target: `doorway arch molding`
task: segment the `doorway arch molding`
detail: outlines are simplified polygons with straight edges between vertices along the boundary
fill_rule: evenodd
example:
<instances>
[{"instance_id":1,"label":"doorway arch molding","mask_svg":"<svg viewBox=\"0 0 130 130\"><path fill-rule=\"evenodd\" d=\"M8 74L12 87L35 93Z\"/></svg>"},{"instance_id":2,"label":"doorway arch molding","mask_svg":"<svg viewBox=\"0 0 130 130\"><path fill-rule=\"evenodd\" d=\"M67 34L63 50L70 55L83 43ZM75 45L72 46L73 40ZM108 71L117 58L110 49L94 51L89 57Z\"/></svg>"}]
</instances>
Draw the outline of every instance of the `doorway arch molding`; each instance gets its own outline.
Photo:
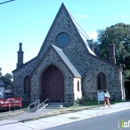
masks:
<instances>
[{"instance_id":1,"label":"doorway arch molding","mask_svg":"<svg viewBox=\"0 0 130 130\"><path fill-rule=\"evenodd\" d=\"M43 73L44 73L48 66L53 65L57 67L61 72L63 74L64 80L64 102L68 102L69 98L68 100L69 97L66 95L69 95L73 93L74 92L73 87L73 80L74 76L72 72L71 72L67 66L67 65L62 62L58 63L60 62L51 62L53 61L46 63L48 62L43 62L42 60L42 62L36 69L34 74L32 75L31 80L31 89L32 87L31 96L31 101L33 102L39 99L40 99L41 95L41 77Z\"/></svg>"}]
</instances>

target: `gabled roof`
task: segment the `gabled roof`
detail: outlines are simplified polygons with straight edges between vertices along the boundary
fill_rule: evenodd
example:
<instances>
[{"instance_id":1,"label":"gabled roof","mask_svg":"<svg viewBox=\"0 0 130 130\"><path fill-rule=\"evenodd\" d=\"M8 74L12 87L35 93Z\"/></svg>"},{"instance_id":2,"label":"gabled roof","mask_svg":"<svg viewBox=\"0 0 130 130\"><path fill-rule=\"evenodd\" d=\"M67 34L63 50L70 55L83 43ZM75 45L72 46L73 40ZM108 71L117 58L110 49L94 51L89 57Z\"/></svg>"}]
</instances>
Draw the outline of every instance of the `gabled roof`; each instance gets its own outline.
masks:
<instances>
[{"instance_id":1,"label":"gabled roof","mask_svg":"<svg viewBox=\"0 0 130 130\"><path fill-rule=\"evenodd\" d=\"M70 61L62 50L62 49L59 48L54 45L51 45L48 50L47 50L45 54L42 58L43 59L39 60L39 63L38 63L33 71L30 76L31 78L33 76L37 69L43 61L46 56L50 51L52 48L55 52L59 57L60 59L61 57L61 59L67 67L71 73L72 73L74 77L82 78L80 74L76 69L72 63Z\"/></svg>"},{"instance_id":2,"label":"gabled roof","mask_svg":"<svg viewBox=\"0 0 130 130\"><path fill-rule=\"evenodd\" d=\"M0 78L0 86L5 86L5 84Z\"/></svg>"},{"instance_id":3,"label":"gabled roof","mask_svg":"<svg viewBox=\"0 0 130 130\"><path fill-rule=\"evenodd\" d=\"M22 65L18 68L15 69L11 72L13 73L18 70L19 70L30 63L36 60L37 58L37 56L35 57Z\"/></svg>"},{"instance_id":4,"label":"gabled roof","mask_svg":"<svg viewBox=\"0 0 130 130\"><path fill-rule=\"evenodd\" d=\"M96 57L96 55L91 49L88 42L86 41L91 39L89 37L85 32L79 25L76 21L68 11L63 3L61 7L64 6L64 7L68 13L77 30L79 34L84 42L84 43L86 46L86 47L90 54L95 55Z\"/></svg>"},{"instance_id":5,"label":"gabled roof","mask_svg":"<svg viewBox=\"0 0 130 130\"><path fill-rule=\"evenodd\" d=\"M53 22L51 26L45 39L42 46L41 47L40 51L39 51L38 55L39 57L41 52L42 54L42 50L44 50L44 47L47 40L49 36L51 31L52 31L53 27L57 21L57 20L59 17L59 16L63 15L61 13L63 9L66 13L67 15L68 18L69 16L69 18L73 24L75 28L77 31L77 32L83 41L85 46L86 46L86 48L90 54L94 55L95 57L96 55L91 49L87 41L89 39L90 41L90 39L83 29L81 28L70 14L63 3L62 4ZM48 44L47 46L49 46Z\"/></svg>"},{"instance_id":6,"label":"gabled roof","mask_svg":"<svg viewBox=\"0 0 130 130\"><path fill-rule=\"evenodd\" d=\"M81 75L80 74L74 66L67 57L63 51L59 48L53 45L52 46L61 58L70 70L73 74L75 77L81 77Z\"/></svg>"}]
</instances>

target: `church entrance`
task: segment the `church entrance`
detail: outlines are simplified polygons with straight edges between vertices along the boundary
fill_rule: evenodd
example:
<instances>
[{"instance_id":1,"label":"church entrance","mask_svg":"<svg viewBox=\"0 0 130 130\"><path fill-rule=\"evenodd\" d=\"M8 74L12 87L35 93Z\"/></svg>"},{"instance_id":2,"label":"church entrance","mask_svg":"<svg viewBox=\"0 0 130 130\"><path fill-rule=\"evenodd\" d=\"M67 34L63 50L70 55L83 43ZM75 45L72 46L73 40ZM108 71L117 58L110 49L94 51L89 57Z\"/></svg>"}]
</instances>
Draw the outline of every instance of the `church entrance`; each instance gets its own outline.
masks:
<instances>
[{"instance_id":1,"label":"church entrance","mask_svg":"<svg viewBox=\"0 0 130 130\"><path fill-rule=\"evenodd\" d=\"M63 97L64 85L64 79L63 75L59 69L55 66L54 65L50 65L43 73L41 77L41 101L43 101L47 99L48 97L52 103L52 101L55 102L59 102L63 101Z\"/></svg>"}]
</instances>

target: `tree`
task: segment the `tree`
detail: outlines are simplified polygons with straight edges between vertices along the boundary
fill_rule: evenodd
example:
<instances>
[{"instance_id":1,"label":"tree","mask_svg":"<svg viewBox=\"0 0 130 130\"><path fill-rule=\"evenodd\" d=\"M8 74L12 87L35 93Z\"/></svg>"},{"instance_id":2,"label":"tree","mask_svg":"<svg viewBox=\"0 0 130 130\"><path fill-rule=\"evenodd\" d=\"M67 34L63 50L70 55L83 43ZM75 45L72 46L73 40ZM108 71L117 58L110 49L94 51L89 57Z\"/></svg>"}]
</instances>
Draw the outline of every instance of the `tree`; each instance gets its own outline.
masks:
<instances>
[{"instance_id":1,"label":"tree","mask_svg":"<svg viewBox=\"0 0 130 130\"><path fill-rule=\"evenodd\" d=\"M98 33L98 40L100 43L100 51L99 56L100 56L105 59L107 58L108 60L108 45L111 44L115 44L115 53L117 64L117 65L121 66L123 70L124 76L125 81L128 81L130 77L130 24L119 23L117 24L116 24L106 28L107 29L99 30Z\"/></svg>"},{"instance_id":2,"label":"tree","mask_svg":"<svg viewBox=\"0 0 130 130\"><path fill-rule=\"evenodd\" d=\"M6 88L11 88L13 83L12 80L13 76L11 74L7 73L3 76L1 77L3 78L1 78L4 83L6 84Z\"/></svg>"},{"instance_id":3,"label":"tree","mask_svg":"<svg viewBox=\"0 0 130 130\"><path fill-rule=\"evenodd\" d=\"M12 88L13 82L12 80L13 78L12 74L8 73L7 73L3 76L1 71L2 69L0 66L0 79L6 84L6 88Z\"/></svg>"}]
</instances>

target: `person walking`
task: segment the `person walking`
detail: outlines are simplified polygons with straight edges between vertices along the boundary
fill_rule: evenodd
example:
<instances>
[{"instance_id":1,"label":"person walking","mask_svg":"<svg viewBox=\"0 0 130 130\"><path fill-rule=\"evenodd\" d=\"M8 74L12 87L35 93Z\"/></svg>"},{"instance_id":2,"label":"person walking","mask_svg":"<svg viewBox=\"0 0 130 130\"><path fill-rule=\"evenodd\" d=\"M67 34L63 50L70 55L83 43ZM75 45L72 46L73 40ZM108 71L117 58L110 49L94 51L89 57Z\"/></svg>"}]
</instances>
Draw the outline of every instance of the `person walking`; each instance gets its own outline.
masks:
<instances>
[{"instance_id":1,"label":"person walking","mask_svg":"<svg viewBox=\"0 0 130 130\"><path fill-rule=\"evenodd\" d=\"M106 88L104 91L104 106L103 104L104 110L107 103L109 107L110 108L111 108L110 101L109 102L110 95L108 91L107 90Z\"/></svg>"}]
</instances>

